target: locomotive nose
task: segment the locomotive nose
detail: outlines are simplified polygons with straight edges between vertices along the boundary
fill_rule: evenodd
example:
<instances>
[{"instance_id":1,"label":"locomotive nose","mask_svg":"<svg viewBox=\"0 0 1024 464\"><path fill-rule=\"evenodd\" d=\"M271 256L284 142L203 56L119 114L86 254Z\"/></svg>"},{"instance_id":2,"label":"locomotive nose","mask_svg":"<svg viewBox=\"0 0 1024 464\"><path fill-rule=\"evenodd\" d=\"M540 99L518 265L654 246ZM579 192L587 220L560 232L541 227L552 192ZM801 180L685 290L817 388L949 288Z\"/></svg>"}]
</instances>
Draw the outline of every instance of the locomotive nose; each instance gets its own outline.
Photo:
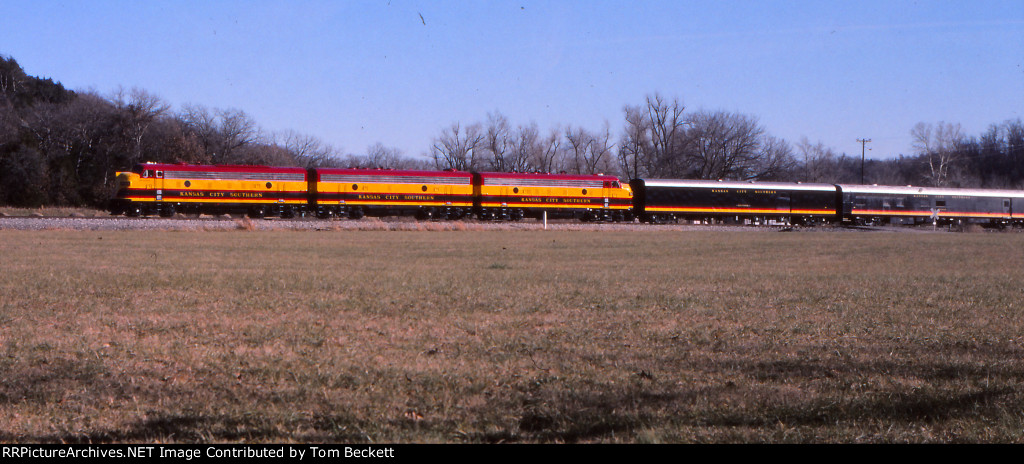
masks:
<instances>
[{"instance_id":1,"label":"locomotive nose","mask_svg":"<svg viewBox=\"0 0 1024 464\"><path fill-rule=\"evenodd\" d=\"M128 188L131 184L133 176L137 176L136 174L129 172L121 172L117 174L117 187L120 189Z\"/></svg>"}]
</instances>

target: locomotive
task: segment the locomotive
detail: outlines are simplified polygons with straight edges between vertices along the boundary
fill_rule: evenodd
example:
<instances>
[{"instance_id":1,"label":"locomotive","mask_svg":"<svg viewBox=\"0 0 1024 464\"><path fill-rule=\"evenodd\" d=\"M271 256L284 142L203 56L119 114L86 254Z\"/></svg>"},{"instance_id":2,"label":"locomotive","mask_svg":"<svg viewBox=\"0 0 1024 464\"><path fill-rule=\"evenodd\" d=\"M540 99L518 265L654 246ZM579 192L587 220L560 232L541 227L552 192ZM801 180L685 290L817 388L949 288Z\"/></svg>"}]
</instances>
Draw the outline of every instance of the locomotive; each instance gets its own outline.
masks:
<instances>
[{"instance_id":1,"label":"locomotive","mask_svg":"<svg viewBox=\"0 0 1024 464\"><path fill-rule=\"evenodd\" d=\"M975 223L987 226L1024 226L1024 191L784 182L753 182L663 179L632 179L627 185L614 176L523 173L314 168L143 163L117 175L118 189L108 208L113 215L170 217L177 213L246 214L255 218L274 216L285 218L312 215L322 218L360 218L366 216L411 215L421 220L443 219L454 220L474 216L482 220L516 220L546 216L586 221L701 222L802 225L837 223L866 224L936 224Z\"/></svg>"}]
</instances>

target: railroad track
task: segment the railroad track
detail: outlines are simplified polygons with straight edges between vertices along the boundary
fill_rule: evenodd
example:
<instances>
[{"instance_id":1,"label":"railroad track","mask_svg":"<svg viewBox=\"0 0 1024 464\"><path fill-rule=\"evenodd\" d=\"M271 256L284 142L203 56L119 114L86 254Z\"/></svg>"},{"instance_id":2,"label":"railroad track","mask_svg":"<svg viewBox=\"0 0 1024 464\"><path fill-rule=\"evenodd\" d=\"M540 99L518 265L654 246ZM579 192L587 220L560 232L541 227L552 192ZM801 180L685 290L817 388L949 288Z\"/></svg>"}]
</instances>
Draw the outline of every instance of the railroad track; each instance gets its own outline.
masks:
<instances>
[{"instance_id":1,"label":"railroad track","mask_svg":"<svg viewBox=\"0 0 1024 464\"><path fill-rule=\"evenodd\" d=\"M506 230L541 230L545 227L541 221L526 220L515 222L463 221L416 221L409 218L365 218L357 220L345 219L324 220L312 218L282 219L278 218L258 219L218 216L188 217L180 216L172 218L148 217L132 218L121 216L75 217L59 216L14 216L0 217L0 230L177 230L212 231L235 230L258 231L271 230L356 231L463 231ZM726 232L749 231L780 232L824 232L881 231L918 233L932 232L932 228L902 227L842 227L834 226L812 227L724 225L661 224L657 225L634 223L583 223L571 221L549 221L548 230L613 231L719 231ZM947 231L941 227L938 232Z\"/></svg>"}]
</instances>

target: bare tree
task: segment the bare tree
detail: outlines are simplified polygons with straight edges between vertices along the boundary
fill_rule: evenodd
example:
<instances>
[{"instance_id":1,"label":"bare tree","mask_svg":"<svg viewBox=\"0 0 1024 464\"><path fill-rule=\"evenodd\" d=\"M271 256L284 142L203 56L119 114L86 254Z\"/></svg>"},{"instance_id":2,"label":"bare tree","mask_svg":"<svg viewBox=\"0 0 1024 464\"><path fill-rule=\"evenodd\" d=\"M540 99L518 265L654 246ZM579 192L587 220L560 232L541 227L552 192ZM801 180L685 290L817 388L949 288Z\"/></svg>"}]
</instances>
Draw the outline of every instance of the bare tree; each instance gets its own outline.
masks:
<instances>
[{"instance_id":1,"label":"bare tree","mask_svg":"<svg viewBox=\"0 0 1024 464\"><path fill-rule=\"evenodd\" d=\"M200 105L186 105L179 118L189 132L195 135L202 146L205 154L206 162L217 164L231 163L240 164L251 163L246 158L247 152L241 149L260 142L260 131L254 120L243 111L235 109L219 110L211 111Z\"/></svg>"},{"instance_id":2,"label":"bare tree","mask_svg":"<svg viewBox=\"0 0 1024 464\"><path fill-rule=\"evenodd\" d=\"M164 149L167 155L166 159L169 161L190 163L193 164L204 164L210 162L203 145L198 135L186 128L184 123L179 119L171 119L167 129L169 133L164 140Z\"/></svg>"},{"instance_id":3,"label":"bare tree","mask_svg":"<svg viewBox=\"0 0 1024 464\"><path fill-rule=\"evenodd\" d=\"M760 149L757 155L748 167L746 177L750 179L767 180L788 180L796 169L797 164L790 144L783 139L768 135L764 135L761 140Z\"/></svg>"},{"instance_id":4,"label":"bare tree","mask_svg":"<svg viewBox=\"0 0 1024 464\"><path fill-rule=\"evenodd\" d=\"M308 168L322 166L326 165L335 156L336 150L331 146L322 142L320 139L313 136L302 134L289 130L278 136L278 144L291 153L293 157L300 165Z\"/></svg>"},{"instance_id":5,"label":"bare tree","mask_svg":"<svg viewBox=\"0 0 1024 464\"><path fill-rule=\"evenodd\" d=\"M648 174L646 159L653 150L650 138L649 121L641 107L626 105L624 109L626 125L619 145L618 156L618 161L622 170L628 177L637 178Z\"/></svg>"},{"instance_id":6,"label":"bare tree","mask_svg":"<svg viewBox=\"0 0 1024 464\"><path fill-rule=\"evenodd\" d=\"M401 150L397 148L385 146L379 142L367 148L367 162L370 167L389 169L394 169L402 167L403 163L403 159Z\"/></svg>"},{"instance_id":7,"label":"bare tree","mask_svg":"<svg viewBox=\"0 0 1024 464\"><path fill-rule=\"evenodd\" d=\"M560 127L555 127L550 130L548 136L543 141L543 149L537 152L538 157L536 161L532 163L539 172L556 172L561 170L561 159L564 153L564 149Z\"/></svg>"},{"instance_id":8,"label":"bare tree","mask_svg":"<svg viewBox=\"0 0 1024 464\"><path fill-rule=\"evenodd\" d=\"M490 169L499 172L503 172L511 170L505 158L510 144L510 127L508 119L499 112L496 111L487 115L487 119L486 131L484 141L484 148L489 156L488 164Z\"/></svg>"},{"instance_id":9,"label":"bare tree","mask_svg":"<svg viewBox=\"0 0 1024 464\"><path fill-rule=\"evenodd\" d=\"M200 162L205 163L212 163L219 157L215 156L220 136L216 117L205 107L201 105L185 105L178 117L182 124L186 132L194 138L202 149L203 156Z\"/></svg>"},{"instance_id":10,"label":"bare tree","mask_svg":"<svg viewBox=\"0 0 1024 464\"><path fill-rule=\"evenodd\" d=\"M764 129L759 126L755 118L739 114L720 111L716 112L701 111L691 116L692 127L690 136L694 145L689 152L688 159L697 176L704 179L732 178L745 180L758 177L755 167L763 153L761 149Z\"/></svg>"},{"instance_id":11,"label":"bare tree","mask_svg":"<svg viewBox=\"0 0 1024 464\"><path fill-rule=\"evenodd\" d=\"M536 161L544 158L545 145L540 138L539 130L536 123L531 123L530 125L518 127L512 140L507 161L507 166L510 172L524 172L539 168L542 163Z\"/></svg>"},{"instance_id":12,"label":"bare tree","mask_svg":"<svg viewBox=\"0 0 1024 464\"><path fill-rule=\"evenodd\" d=\"M928 123L920 122L910 131L914 141L914 149L927 160L928 167L927 180L932 186L946 186L949 180L951 167L960 160L960 145L964 139L959 122L955 124L940 122L935 125Z\"/></svg>"},{"instance_id":13,"label":"bare tree","mask_svg":"<svg viewBox=\"0 0 1024 464\"><path fill-rule=\"evenodd\" d=\"M432 142L431 155L437 169L455 169L465 171L478 168L481 163L479 159L479 152L485 137L479 124L470 125L464 128L457 122L442 130L441 135Z\"/></svg>"},{"instance_id":14,"label":"bare tree","mask_svg":"<svg viewBox=\"0 0 1024 464\"><path fill-rule=\"evenodd\" d=\"M813 145L805 136L797 145L797 149L801 155L802 161L802 168L798 177L807 182L836 182L836 155L832 149L826 146L820 141Z\"/></svg>"},{"instance_id":15,"label":"bare tree","mask_svg":"<svg viewBox=\"0 0 1024 464\"><path fill-rule=\"evenodd\" d=\"M254 120L242 110L234 109L227 109L218 111L220 133L221 137L220 154L221 159L228 163L242 163L246 162L243 156L236 156L235 151L239 149L255 143L259 140L260 131Z\"/></svg>"},{"instance_id":16,"label":"bare tree","mask_svg":"<svg viewBox=\"0 0 1024 464\"><path fill-rule=\"evenodd\" d=\"M647 117L649 121L650 139L652 153L647 157L652 165L648 168L665 175L678 176L688 170L683 159L685 146L684 127L689 122L684 119L683 114L685 107L680 99L676 98L668 103L660 94L656 93L646 97Z\"/></svg>"},{"instance_id":17,"label":"bare tree","mask_svg":"<svg viewBox=\"0 0 1024 464\"><path fill-rule=\"evenodd\" d=\"M690 140L687 136L687 126L692 124L684 115L685 106L678 97L669 101L657 93L646 96L644 105L624 107L626 127L619 144L618 163L623 171L630 177L639 177L643 175L673 177L688 175L692 169L687 163L686 152Z\"/></svg>"},{"instance_id":18,"label":"bare tree","mask_svg":"<svg viewBox=\"0 0 1024 464\"><path fill-rule=\"evenodd\" d=\"M142 156L141 150L143 137L151 124L158 118L163 116L169 110L170 106L160 98L142 89L134 88L127 92L123 88L119 88L112 100L119 113L119 123L124 138L129 142L131 164L141 161Z\"/></svg>"},{"instance_id":19,"label":"bare tree","mask_svg":"<svg viewBox=\"0 0 1024 464\"><path fill-rule=\"evenodd\" d=\"M580 174L585 172L586 168L586 164L585 160L589 155L593 141L593 136L583 128L573 128L570 126L565 129L565 139L568 143L566 147L569 155L567 160L568 164L568 171L575 174Z\"/></svg>"},{"instance_id":20,"label":"bare tree","mask_svg":"<svg viewBox=\"0 0 1024 464\"><path fill-rule=\"evenodd\" d=\"M1024 125L1019 117L1018 119L1006 121L1002 126L1005 136L1004 141L1006 157L1009 161L1011 174L1015 179L1015 184L1024 184Z\"/></svg>"},{"instance_id":21,"label":"bare tree","mask_svg":"<svg viewBox=\"0 0 1024 464\"><path fill-rule=\"evenodd\" d=\"M291 152L285 148L275 144L257 143L242 146L233 152L233 158L247 164L267 165L276 166L294 166L299 164Z\"/></svg>"},{"instance_id":22,"label":"bare tree","mask_svg":"<svg viewBox=\"0 0 1024 464\"><path fill-rule=\"evenodd\" d=\"M593 174L611 172L616 171L611 154L614 152L615 144L612 140L610 125L606 120L601 131L592 135L591 149L587 158L585 157L587 172Z\"/></svg>"},{"instance_id":23,"label":"bare tree","mask_svg":"<svg viewBox=\"0 0 1024 464\"><path fill-rule=\"evenodd\" d=\"M594 133L582 128L576 128L568 127L565 132L567 159L569 171L578 174L591 174L611 171L613 162L610 158L615 146L611 139L610 125L606 122L601 132Z\"/></svg>"}]
</instances>

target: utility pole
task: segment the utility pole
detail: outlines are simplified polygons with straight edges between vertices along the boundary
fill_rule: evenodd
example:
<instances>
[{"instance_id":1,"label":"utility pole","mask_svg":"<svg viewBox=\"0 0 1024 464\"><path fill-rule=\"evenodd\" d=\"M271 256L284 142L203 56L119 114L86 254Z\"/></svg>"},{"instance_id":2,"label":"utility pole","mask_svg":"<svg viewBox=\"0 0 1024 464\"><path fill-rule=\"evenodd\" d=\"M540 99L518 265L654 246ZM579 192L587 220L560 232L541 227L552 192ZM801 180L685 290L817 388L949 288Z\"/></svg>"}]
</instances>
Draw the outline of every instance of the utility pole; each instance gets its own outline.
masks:
<instances>
[{"instance_id":1,"label":"utility pole","mask_svg":"<svg viewBox=\"0 0 1024 464\"><path fill-rule=\"evenodd\" d=\"M862 151L861 174L861 184L863 185L865 181L864 178L865 150L865 144L872 141L871 139L857 139L857 142L860 142L862 145Z\"/></svg>"}]
</instances>

